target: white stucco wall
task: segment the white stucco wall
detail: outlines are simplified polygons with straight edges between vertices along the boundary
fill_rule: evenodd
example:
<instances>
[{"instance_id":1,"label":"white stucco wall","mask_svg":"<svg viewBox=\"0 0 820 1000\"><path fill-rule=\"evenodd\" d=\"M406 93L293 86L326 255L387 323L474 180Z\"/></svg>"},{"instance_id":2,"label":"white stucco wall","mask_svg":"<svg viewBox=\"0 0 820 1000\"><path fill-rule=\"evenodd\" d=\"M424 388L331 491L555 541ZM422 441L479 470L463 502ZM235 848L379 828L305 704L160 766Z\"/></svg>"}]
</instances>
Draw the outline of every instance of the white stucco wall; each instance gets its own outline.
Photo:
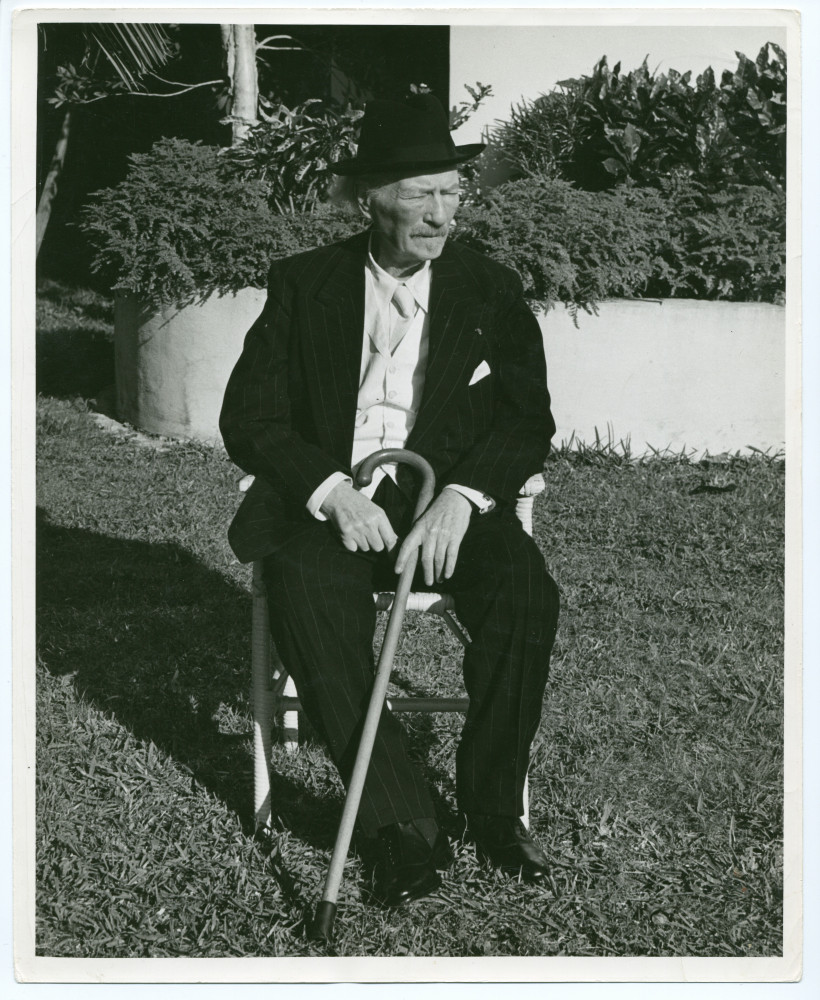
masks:
<instances>
[{"instance_id":1,"label":"white stucco wall","mask_svg":"<svg viewBox=\"0 0 820 1000\"><path fill-rule=\"evenodd\" d=\"M652 448L717 453L754 447L780 449L784 441L784 310L781 306L667 300L660 302L612 302L601 304L598 317L580 313L577 329L565 309L555 310L540 318L549 370L549 380L558 429L555 441L574 439L593 443L596 431L602 438L629 439L634 455ZM209 440L218 439L218 417L225 386L246 334L264 305L265 291L247 289L234 296L212 296L206 303L156 314L142 313L134 298L120 297L115 313L117 392L120 419L152 433Z\"/></svg>"},{"instance_id":2,"label":"white stucco wall","mask_svg":"<svg viewBox=\"0 0 820 1000\"><path fill-rule=\"evenodd\" d=\"M629 439L633 455L645 454L650 448L719 453L753 448L781 450L785 442L785 308L766 304L664 300L660 301L613 301L600 304L598 317L579 313L577 329L565 309L555 310L540 318L557 429L556 443L575 437L590 444L598 436L615 443Z\"/></svg>"},{"instance_id":3,"label":"white stucco wall","mask_svg":"<svg viewBox=\"0 0 820 1000\"><path fill-rule=\"evenodd\" d=\"M151 433L208 440L219 439L218 420L222 399L229 375L241 352L244 336L262 310L266 296L265 290L245 289L234 295L212 296L205 302L180 309L170 308L158 313L143 310L135 297L120 295L115 303L115 358L118 418Z\"/></svg>"}]
</instances>

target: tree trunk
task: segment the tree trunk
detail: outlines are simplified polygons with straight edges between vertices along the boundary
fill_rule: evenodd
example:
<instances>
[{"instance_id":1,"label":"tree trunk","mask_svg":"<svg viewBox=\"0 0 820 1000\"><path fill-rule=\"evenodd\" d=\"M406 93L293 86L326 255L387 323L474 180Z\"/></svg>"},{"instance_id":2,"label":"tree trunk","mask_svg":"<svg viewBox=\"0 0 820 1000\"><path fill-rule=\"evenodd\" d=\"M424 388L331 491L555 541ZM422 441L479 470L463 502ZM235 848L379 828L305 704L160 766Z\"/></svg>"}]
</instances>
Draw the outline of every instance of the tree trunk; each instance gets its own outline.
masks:
<instances>
[{"instance_id":1,"label":"tree trunk","mask_svg":"<svg viewBox=\"0 0 820 1000\"><path fill-rule=\"evenodd\" d=\"M258 79L256 61L256 49L255 28L253 24L229 24L220 26L230 91L229 115L232 129L232 145L237 145L248 133L250 126L257 123L258 91Z\"/></svg>"},{"instance_id":2,"label":"tree trunk","mask_svg":"<svg viewBox=\"0 0 820 1000\"><path fill-rule=\"evenodd\" d=\"M58 180L64 164L70 130L71 118L71 111L67 110L64 117L60 133L39 201L36 214L36 256L40 250L50 217L53 203L57 192Z\"/></svg>"}]
</instances>

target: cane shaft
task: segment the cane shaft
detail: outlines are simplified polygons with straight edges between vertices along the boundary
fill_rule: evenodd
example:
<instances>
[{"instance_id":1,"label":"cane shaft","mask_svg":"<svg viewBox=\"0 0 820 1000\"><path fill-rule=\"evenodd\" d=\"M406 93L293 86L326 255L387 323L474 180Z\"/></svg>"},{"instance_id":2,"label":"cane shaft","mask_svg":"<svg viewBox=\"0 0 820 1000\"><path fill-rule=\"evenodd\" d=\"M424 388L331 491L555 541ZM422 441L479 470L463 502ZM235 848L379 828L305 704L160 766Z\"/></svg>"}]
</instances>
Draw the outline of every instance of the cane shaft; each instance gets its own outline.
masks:
<instances>
[{"instance_id":1,"label":"cane shaft","mask_svg":"<svg viewBox=\"0 0 820 1000\"><path fill-rule=\"evenodd\" d=\"M326 940L330 939L338 894L380 719L383 708L410 590L418 559L418 549L410 554L400 575L380 655L370 699L327 875L321 902L309 933L312 938ZM430 503L435 488L432 470L424 460L412 453L395 449L374 454L363 463L364 473L359 475L359 482L368 483L376 465L392 461L405 461L421 473L423 479L414 514L414 521L421 515Z\"/></svg>"},{"instance_id":2,"label":"cane shaft","mask_svg":"<svg viewBox=\"0 0 820 1000\"><path fill-rule=\"evenodd\" d=\"M386 631L358 749L347 792L322 898L324 902L336 903L366 777L391 674L392 666L399 639L406 603L417 561L416 556L409 559L400 578L392 611Z\"/></svg>"}]
</instances>

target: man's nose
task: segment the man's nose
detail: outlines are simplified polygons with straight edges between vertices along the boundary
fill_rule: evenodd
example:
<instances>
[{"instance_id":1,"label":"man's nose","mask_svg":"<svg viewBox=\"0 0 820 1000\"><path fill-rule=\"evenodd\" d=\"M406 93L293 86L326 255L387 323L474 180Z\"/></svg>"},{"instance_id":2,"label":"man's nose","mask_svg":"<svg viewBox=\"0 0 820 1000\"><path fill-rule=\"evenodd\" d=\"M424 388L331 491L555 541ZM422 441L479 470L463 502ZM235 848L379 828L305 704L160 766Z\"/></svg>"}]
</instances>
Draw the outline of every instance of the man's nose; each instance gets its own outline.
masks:
<instances>
[{"instance_id":1,"label":"man's nose","mask_svg":"<svg viewBox=\"0 0 820 1000\"><path fill-rule=\"evenodd\" d=\"M448 221L448 212L443 199L441 196L431 195L428 199L425 212L424 221L431 225L438 227L444 226Z\"/></svg>"}]
</instances>

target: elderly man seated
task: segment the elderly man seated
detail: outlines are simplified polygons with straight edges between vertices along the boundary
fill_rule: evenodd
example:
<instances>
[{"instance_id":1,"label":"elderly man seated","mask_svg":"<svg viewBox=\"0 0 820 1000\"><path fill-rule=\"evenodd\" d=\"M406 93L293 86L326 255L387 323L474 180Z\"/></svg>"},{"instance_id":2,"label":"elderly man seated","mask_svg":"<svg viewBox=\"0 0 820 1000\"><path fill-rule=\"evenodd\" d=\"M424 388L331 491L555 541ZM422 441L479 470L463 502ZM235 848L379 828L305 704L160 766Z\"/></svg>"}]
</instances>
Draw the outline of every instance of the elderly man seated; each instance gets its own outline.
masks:
<instances>
[{"instance_id":1,"label":"elderly man seated","mask_svg":"<svg viewBox=\"0 0 820 1000\"><path fill-rule=\"evenodd\" d=\"M374 100L366 105L356 157L332 165L346 183L369 228L350 240L277 261L270 270L266 306L249 332L226 392L220 426L231 459L256 478L230 529L230 542L241 561L263 559L273 639L296 684L308 719L325 741L344 781L348 781L373 679L374 589L389 587L413 550L419 549L418 575L426 586L444 585L471 637L462 669L470 703L456 755L456 791L466 836L487 861L526 881L544 880L548 862L520 820L530 747L539 723L558 615L558 593L541 554L514 515L515 497L527 478L542 470L553 431L541 334L515 272L447 239L459 201L459 165L482 152L483 145L454 146L443 106L429 93L398 102ZM402 724L384 710L357 818L362 833L380 839L386 861L377 870L376 895L390 906L433 893L450 858L449 844L438 828L433 803L417 766L408 758ZM382 469L367 489L354 491L351 477L362 459L380 449L407 447L428 459L440 490L421 520L411 525L414 484L406 466Z\"/></svg>"}]
</instances>

